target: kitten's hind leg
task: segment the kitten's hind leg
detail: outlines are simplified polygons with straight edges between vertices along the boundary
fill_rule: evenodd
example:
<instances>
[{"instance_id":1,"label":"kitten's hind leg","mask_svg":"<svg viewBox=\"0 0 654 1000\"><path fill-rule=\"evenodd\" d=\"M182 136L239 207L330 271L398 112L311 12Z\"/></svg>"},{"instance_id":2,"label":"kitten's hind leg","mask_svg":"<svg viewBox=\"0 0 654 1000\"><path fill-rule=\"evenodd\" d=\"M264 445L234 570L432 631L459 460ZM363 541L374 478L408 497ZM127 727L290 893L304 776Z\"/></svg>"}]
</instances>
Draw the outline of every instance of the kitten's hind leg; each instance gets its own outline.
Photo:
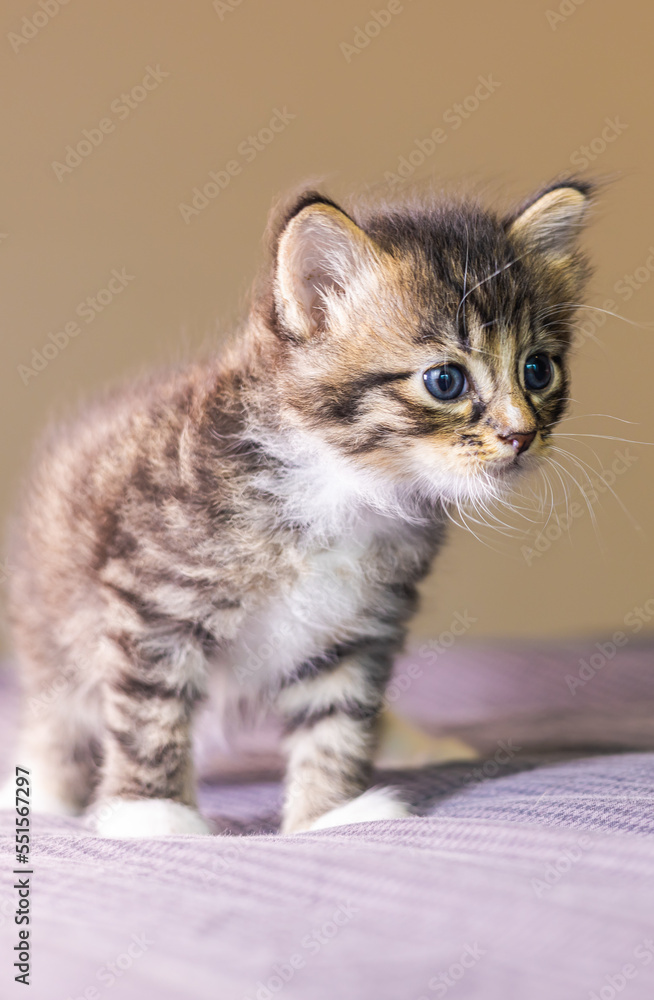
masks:
<instances>
[{"instance_id":1,"label":"kitten's hind leg","mask_svg":"<svg viewBox=\"0 0 654 1000\"><path fill-rule=\"evenodd\" d=\"M211 833L210 829L197 811L192 757L191 722L198 691L192 663L178 655L175 659L146 662L129 653L136 647L126 640L124 653L116 651L114 661L104 673L113 679L105 684L103 702L104 730L102 775L94 812L98 832L104 836L118 838Z\"/></svg>"},{"instance_id":2,"label":"kitten's hind leg","mask_svg":"<svg viewBox=\"0 0 654 1000\"><path fill-rule=\"evenodd\" d=\"M64 677L53 683L48 690L28 693L25 698L20 739L14 755L13 765L28 769L30 773L30 806L33 811L62 815L76 815L82 812L89 802L97 776L98 731L93 724L98 717L96 701L91 693L82 697ZM0 807L13 808L15 804L15 777L13 773L0 792Z\"/></svg>"}]
</instances>

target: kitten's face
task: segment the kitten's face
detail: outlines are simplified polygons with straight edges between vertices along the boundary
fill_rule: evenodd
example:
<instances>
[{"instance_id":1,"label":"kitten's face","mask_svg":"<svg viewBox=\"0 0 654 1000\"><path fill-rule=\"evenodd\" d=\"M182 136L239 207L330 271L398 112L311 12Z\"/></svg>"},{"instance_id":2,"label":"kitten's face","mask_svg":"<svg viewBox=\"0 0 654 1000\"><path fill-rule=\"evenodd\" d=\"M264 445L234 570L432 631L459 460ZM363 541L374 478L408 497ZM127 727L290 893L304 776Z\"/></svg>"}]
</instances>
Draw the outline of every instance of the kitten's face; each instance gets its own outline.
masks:
<instances>
[{"instance_id":1,"label":"kitten's face","mask_svg":"<svg viewBox=\"0 0 654 1000\"><path fill-rule=\"evenodd\" d=\"M496 493L537 462L568 399L567 355L570 342L571 302L577 301L584 274L583 261L573 252L572 241L587 200L584 192L567 186L545 194L515 219L503 222L477 209L447 209L421 214L369 218L364 231L332 207L317 205L303 209L284 231L303 224L287 260L286 285L277 300L291 335L285 349L285 397L299 424L317 434L358 466L428 496L464 500Z\"/></svg>"}]
</instances>

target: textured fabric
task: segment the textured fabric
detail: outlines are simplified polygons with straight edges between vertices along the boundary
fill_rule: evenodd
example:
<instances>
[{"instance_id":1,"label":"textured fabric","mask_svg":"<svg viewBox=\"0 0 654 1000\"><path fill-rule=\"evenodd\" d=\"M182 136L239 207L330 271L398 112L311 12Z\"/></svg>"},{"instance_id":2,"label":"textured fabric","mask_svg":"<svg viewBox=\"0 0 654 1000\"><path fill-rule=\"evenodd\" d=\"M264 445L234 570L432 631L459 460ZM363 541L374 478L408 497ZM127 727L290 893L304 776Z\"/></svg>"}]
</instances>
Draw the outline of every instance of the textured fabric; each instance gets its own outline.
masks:
<instances>
[{"instance_id":1,"label":"textured fabric","mask_svg":"<svg viewBox=\"0 0 654 1000\"><path fill-rule=\"evenodd\" d=\"M550 648L456 648L429 662L426 646L398 665L397 676L405 675L410 661L426 667L393 706L426 725L468 738L485 752L482 761L379 774L378 779L402 787L420 815L410 820L361 825L284 838L275 835L281 796L273 727L242 743L242 755L229 757L209 736L210 720L205 718L200 748L208 780L201 787L201 806L221 835L126 842L101 841L79 821L37 817L33 823L34 867L32 904L33 984L28 991L13 982L11 950L16 941L12 814L0 813L3 864L0 897L0 996L50 1000L86 998L237 1000L364 998L404 1000L450 996L455 1000L573 1000L654 997L654 681L652 648L626 646L572 692L570 681L597 650L591 645ZM2 761L11 768L15 697L10 679L4 678L0 701Z\"/></svg>"}]
</instances>

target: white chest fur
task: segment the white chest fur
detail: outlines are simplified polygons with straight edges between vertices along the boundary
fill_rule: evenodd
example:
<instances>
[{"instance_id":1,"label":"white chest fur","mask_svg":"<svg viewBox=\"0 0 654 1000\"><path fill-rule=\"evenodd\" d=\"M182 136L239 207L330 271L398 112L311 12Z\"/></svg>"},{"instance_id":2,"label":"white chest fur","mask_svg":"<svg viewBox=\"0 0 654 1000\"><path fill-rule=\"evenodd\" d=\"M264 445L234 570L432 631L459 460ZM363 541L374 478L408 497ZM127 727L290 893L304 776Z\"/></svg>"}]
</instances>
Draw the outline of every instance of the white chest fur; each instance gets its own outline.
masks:
<instances>
[{"instance_id":1,"label":"white chest fur","mask_svg":"<svg viewBox=\"0 0 654 1000\"><path fill-rule=\"evenodd\" d=\"M304 526L299 541L294 547L292 572L257 601L241 621L237 635L223 658L242 694L264 689L309 659L320 655L337 643L343 643L367 634L382 635L377 615L387 581L397 577L398 567L413 565L425 541L423 521L420 528L386 484L369 473L363 474L316 436L299 433L266 443L285 460L286 474L261 474L257 484L277 498L279 518Z\"/></svg>"},{"instance_id":2,"label":"white chest fur","mask_svg":"<svg viewBox=\"0 0 654 1000\"><path fill-rule=\"evenodd\" d=\"M242 622L238 635L224 659L243 692L264 687L335 644L346 642L366 633L380 631L375 616L376 600L391 562L401 557L403 549L415 547L416 541L410 528L397 519L368 512L350 523L348 530L328 541L309 543L299 552L295 580L282 585Z\"/></svg>"}]
</instances>

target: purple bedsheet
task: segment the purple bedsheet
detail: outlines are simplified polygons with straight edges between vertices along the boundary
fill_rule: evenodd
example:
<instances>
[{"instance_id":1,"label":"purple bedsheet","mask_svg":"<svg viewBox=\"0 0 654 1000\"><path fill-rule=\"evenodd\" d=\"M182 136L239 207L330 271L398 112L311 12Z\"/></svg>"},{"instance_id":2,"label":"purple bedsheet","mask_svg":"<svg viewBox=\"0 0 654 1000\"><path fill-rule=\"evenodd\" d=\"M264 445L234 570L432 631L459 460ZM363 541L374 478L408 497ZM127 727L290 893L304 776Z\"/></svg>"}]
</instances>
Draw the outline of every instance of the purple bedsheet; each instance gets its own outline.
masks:
<instances>
[{"instance_id":1,"label":"purple bedsheet","mask_svg":"<svg viewBox=\"0 0 654 1000\"><path fill-rule=\"evenodd\" d=\"M361 998L375 1000L468 1000L614 1000L650 1000L654 995L654 649L631 642L580 685L570 684L596 649L592 647L461 647L443 654L410 685L394 707L428 727L466 737L483 751L486 764L456 764L378 775L403 788L420 815L410 820L361 825L286 838L275 836L280 800L278 758L262 739L244 746L243 756L229 758L210 740L205 719L202 755L208 780L201 788L201 805L221 835L126 842L102 841L79 821L39 817L33 822L32 986L13 983L12 948L16 941L12 815L0 812L3 863L0 893L0 997L28 996L34 1000L174 1000L240 1000ZM15 693L7 675L0 686L2 769L11 770ZM411 656L425 665L421 650ZM409 659L397 665L402 676Z\"/></svg>"}]
</instances>

